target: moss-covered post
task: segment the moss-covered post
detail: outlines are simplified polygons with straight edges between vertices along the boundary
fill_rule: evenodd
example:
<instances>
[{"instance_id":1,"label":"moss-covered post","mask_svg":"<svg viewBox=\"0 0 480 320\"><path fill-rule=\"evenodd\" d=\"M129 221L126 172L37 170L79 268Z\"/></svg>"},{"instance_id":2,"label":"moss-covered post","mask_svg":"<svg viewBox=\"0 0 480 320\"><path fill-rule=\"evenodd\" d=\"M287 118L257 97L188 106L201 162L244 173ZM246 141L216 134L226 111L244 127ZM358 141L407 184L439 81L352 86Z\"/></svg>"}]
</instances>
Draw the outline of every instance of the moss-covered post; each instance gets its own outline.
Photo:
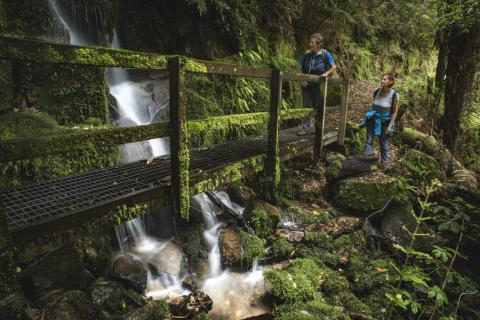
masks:
<instances>
[{"instance_id":1,"label":"moss-covered post","mask_svg":"<svg viewBox=\"0 0 480 320\"><path fill-rule=\"evenodd\" d=\"M15 250L9 233L6 215L0 200L0 314L2 319L21 319L24 310L23 301L23 296L17 282L16 275Z\"/></svg>"},{"instance_id":2,"label":"moss-covered post","mask_svg":"<svg viewBox=\"0 0 480 320\"><path fill-rule=\"evenodd\" d=\"M349 85L349 81L345 79L343 83L342 94L341 102L340 117L339 129L338 136L338 144L340 145L344 145L346 129L347 116L348 108L348 99Z\"/></svg>"},{"instance_id":3,"label":"moss-covered post","mask_svg":"<svg viewBox=\"0 0 480 320\"><path fill-rule=\"evenodd\" d=\"M282 79L283 73L279 70L272 70L270 85L271 92L268 129L268 136L267 155L265 173L266 171L265 197L267 201L276 202L276 195L280 181L280 175L279 138L280 111L282 87Z\"/></svg>"},{"instance_id":4,"label":"moss-covered post","mask_svg":"<svg viewBox=\"0 0 480 320\"><path fill-rule=\"evenodd\" d=\"M174 214L188 221L189 217L189 163L188 136L186 120L186 104L185 73L186 59L183 57L173 57L168 60L170 100L170 137L171 159L171 170L172 176L171 185L173 210Z\"/></svg>"},{"instance_id":5,"label":"moss-covered post","mask_svg":"<svg viewBox=\"0 0 480 320\"><path fill-rule=\"evenodd\" d=\"M323 146L324 123L327 97L327 89L328 81L326 77L322 77L320 81L320 106L316 108L315 129L315 134L314 157L318 159L322 150Z\"/></svg>"}]
</instances>

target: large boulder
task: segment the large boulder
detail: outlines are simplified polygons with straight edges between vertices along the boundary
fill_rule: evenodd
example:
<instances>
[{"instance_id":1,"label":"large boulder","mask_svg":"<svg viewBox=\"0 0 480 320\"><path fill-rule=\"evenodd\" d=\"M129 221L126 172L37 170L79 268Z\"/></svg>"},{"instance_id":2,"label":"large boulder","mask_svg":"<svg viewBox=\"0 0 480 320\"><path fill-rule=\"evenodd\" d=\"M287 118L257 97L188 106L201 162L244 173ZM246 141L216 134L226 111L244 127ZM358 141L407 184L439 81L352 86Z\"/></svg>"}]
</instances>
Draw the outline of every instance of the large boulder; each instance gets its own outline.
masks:
<instances>
[{"instance_id":1,"label":"large boulder","mask_svg":"<svg viewBox=\"0 0 480 320\"><path fill-rule=\"evenodd\" d=\"M377 167L378 157L366 157L362 156L349 159L344 159L338 158L328 164L327 168L325 172L326 177L330 180L335 180L349 177L374 171L378 168Z\"/></svg>"},{"instance_id":2,"label":"large boulder","mask_svg":"<svg viewBox=\"0 0 480 320\"><path fill-rule=\"evenodd\" d=\"M72 244L66 244L49 253L24 270L20 276L21 280L24 285L33 289L28 291L35 297L42 296L48 292L57 289L62 289L66 291L73 290L79 290L86 291L89 284L93 279L85 268L80 254Z\"/></svg>"},{"instance_id":3,"label":"large boulder","mask_svg":"<svg viewBox=\"0 0 480 320\"><path fill-rule=\"evenodd\" d=\"M412 204L409 202L399 202L395 201L390 204L382 218L381 225L381 231L384 236L393 243L398 243L404 246L409 244L411 240L410 232L413 233L417 224Z\"/></svg>"},{"instance_id":4,"label":"large boulder","mask_svg":"<svg viewBox=\"0 0 480 320\"><path fill-rule=\"evenodd\" d=\"M145 291L147 282L147 270L143 263L139 260L130 255L118 255L115 259L110 272L111 277L116 279L123 283L125 286L133 289L142 294Z\"/></svg>"},{"instance_id":5,"label":"large boulder","mask_svg":"<svg viewBox=\"0 0 480 320\"><path fill-rule=\"evenodd\" d=\"M175 244L171 241L168 241L149 261L149 266L157 273L168 273L174 275L179 274L185 261L185 256L183 250L179 246Z\"/></svg>"},{"instance_id":6,"label":"large boulder","mask_svg":"<svg viewBox=\"0 0 480 320\"><path fill-rule=\"evenodd\" d=\"M344 179L337 182L334 187L333 194L335 204L341 208L361 213L365 213L383 208L387 202L397 191L395 179L382 173L373 173L363 176Z\"/></svg>"},{"instance_id":7,"label":"large boulder","mask_svg":"<svg viewBox=\"0 0 480 320\"><path fill-rule=\"evenodd\" d=\"M114 281L110 281L99 278L91 285L90 292L91 297L94 304L99 310L105 311L111 313L118 313L123 311L126 306L126 299L125 290L123 286L118 282Z\"/></svg>"},{"instance_id":8,"label":"large boulder","mask_svg":"<svg viewBox=\"0 0 480 320\"><path fill-rule=\"evenodd\" d=\"M49 306L45 314L45 319L50 320L92 320L97 319L97 316L94 305L87 295L82 291L75 290L73 291L69 291L64 293Z\"/></svg>"}]
</instances>

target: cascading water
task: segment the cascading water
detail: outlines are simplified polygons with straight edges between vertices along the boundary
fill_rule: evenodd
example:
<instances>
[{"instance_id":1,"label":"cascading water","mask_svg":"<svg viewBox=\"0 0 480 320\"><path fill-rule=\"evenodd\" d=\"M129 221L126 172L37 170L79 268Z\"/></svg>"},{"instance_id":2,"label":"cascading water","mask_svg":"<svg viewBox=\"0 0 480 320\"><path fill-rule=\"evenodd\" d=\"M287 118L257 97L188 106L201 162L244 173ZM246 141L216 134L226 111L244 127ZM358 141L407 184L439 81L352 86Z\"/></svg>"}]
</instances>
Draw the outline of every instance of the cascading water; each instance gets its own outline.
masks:
<instances>
[{"instance_id":1,"label":"cascading water","mask_svg":"<svg viewBox=\"0 0 480 320\"><path fill-rule=\"evenodd\" d=\"M107 83L109 87L110 93L116 100L120 117L116 121L119 126L124 127L150 124L154 122L156 114L169 106L168 98L164 101L155 102L155 96L149 88L154 86L148 81L135 82L130 80L128 73L125 69L119 68L110 68ZM125 163L166 155L170 153L169 148L169 138L153 139L146 141L126 144L121 147L122 162ZM48 0L53 11L60 22L69 35L69 43L76 45L98 45L80 34L78 26L73 22L68 20L57 0ZM120 44L115 30L113 40L109 45L114 48L120 48ZM110 42L106 36L104 42Z\"/></svg>"},{"instance_id":2,"label":"cascading water","mask_svg":"<svg viewBox=\"0 0 480 320\"><path fill-rule=\"evenodd\" d=\"M251 316L262 314L268 311L267 307L258 302L265 294L265 290L263 274L263 269L255 262L251 271L247 273L238 273L221 269L221 258L219 246L220 229L222 225L218 220L215 214L215 206L206 194L202 193L194 197L201 207L206 229L204 233L204 237L210 248L208 259L209 265L209 276L202 285L202 291L208 294L214 302L213 307L209 315L219 319L242 319ZM231 201L230 197L227 193L222 191L215 194L221 200L223 204L236 211L241 214L245 211L243 207Z\"/></svg>"}]
</instances>

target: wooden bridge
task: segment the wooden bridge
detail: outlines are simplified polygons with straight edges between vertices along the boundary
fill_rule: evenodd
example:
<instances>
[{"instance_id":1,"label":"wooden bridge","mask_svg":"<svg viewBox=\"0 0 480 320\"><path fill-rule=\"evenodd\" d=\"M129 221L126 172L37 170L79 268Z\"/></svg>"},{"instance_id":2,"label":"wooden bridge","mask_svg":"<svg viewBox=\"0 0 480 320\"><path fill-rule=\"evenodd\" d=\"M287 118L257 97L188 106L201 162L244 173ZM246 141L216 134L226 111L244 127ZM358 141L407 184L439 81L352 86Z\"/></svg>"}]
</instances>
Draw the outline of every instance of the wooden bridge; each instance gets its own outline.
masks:
<instances>
[{"instance_id":1,"label":"wooden bridge","mask_svg":"<svg viewBox=\"0 0 480 320\"><path fill-rule=\"evenodd\" d=\"M15 243L21 243L49 233L69 230L90 220L104 216L120 205L143 203L156 199L157 203L163 205L171 204L176 215L188 218L190 196L222 185L263 170L266 176L265 195L274 200L280 181L280 162L310 151L318 158L323 146L333 143L344 144L347 114L348 80L330 79L273 69L262 69L238 65L192 59L180 56L167 56L96 47L82 47L0 36L0 58L33 62L131 68L155 70L168 69L170 86L170 120L168 124L156 124L125 128L97 129L68 135L0 141L0 162L4 162L65 153L64 141L88 141L102 147L109 147L144 140L170 136L171 155L154 159L151 163L141 161L89 173L79 174L0 192L0 237L10 234ZM212 117L206 119L187 121L186 116L188 105L186 99L185 76L187 72L262 78L270 80L270 105L269 112L236 115L230 124L233 128L247 132L249 128L266 127L263 135L237 139L205 149L190 149L188 141L188 135L202 135L208 131L215 131L218 119L227 120L230 116ZM315 113L315 135L298 136L299 128L285 128L289 121L298 120L312 113L312 109L303 108L280 111L282 96L282 84L283 80L320 82L325 105ZM343 86L341 107L327 107L327 85ZM325 128L325 118L327 112L339 112L339 129Z\"/></svg>"}]
</instances>

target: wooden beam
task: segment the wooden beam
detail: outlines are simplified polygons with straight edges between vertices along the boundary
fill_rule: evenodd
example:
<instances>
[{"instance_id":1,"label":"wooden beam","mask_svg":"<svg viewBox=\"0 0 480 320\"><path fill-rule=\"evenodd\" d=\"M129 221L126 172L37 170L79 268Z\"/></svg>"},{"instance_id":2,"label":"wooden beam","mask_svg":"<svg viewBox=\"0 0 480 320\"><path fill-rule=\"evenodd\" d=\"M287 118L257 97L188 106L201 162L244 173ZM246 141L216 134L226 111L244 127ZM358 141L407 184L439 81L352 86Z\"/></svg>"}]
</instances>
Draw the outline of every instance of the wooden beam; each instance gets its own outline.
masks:
<instances>
[{"instance_id":1,"label":"wooden beam","mask_svg":"<svg viewBox=\"0 0 480 320\"><path fill-rule=\"evenodd\" d=\"M321 97L320 102L320 106L316 108L315 127L315 137L314 154L314 158L318 159L322 150L324 143L323 139L326 107L327 95L328 82L328 78L325 77L320 84L320 95Z\"/></svg>"},{"instance_id":2,"label":"wooden beam","mask_svg":"<svg viewBox=\"0 0 480 320\"><path fill-rule=\"evenodd\" d=\"M346 129L347 118L348 112L348 103L349 85L349 81L345 79L342 89L341 107L340 112L340 121L339 125L338 142L339 145L344 145Z\"/></svg>"},{"instance_id":3,"label":"wooden beam","mask_svg":"<svg viewBox=\"0 0 480 320\"><path fill-rule=\"evenodd\" d=\"M168 56L162 55L138 52L120 49L114 49L102 47L89 47L69 45L15 37L3 35L0 35L0 58L6 59L27 61L41 63L68 64L90 65L104 67L117 67L158 70L166 68Z\"/></svg>"},{"instance_id":4,"label":"wooden beam","mask_svg":"<svg viewBox=\"0 0 480 320\"><path fill-rule=\"evenodd\" d=\"M102 128L85 130L36 138L7 140L0 142L0 162L28 159L50 155L63 154L77 148L82 148L87 143L91 143L99 147L110 147L126 143L141 141L156 138L168 136L168 124L154 124L152 125L146 125L124 128Z\"/></svg>"},{"instance_id":5,"label":"wooden beam","mask_svg":"<svg viewBox=\"0 0 480 320\"><path fill-rule=\"evenodd\" d=\"M189 190L189 165L188 134L186 120L187 103L186 99L185 76L185 71L186 59L183 57L173 57L168 60L170 83L170 143L171 155L172 189L173 210L174 214L186 220L189 220L189 203L190 199Z\"/></svg>"},{"instance_id":6,"label":"wooden beam","mask_svg":"<svg viewBox=\"0 0 480 320\"><path fill-rule=\"evenodd\" d=\"M271 97L270 98L270 104L268 128L267 155L265 171L266 175L265 196L266 200L274 203L278 200L276 195L280 182L280 177L281 173L280 169L279 146L280 113L281 100L282 96L282 79L283 73L279 70L273 70L271 75L270 88Z\"/></svg>"}]
</instances>

